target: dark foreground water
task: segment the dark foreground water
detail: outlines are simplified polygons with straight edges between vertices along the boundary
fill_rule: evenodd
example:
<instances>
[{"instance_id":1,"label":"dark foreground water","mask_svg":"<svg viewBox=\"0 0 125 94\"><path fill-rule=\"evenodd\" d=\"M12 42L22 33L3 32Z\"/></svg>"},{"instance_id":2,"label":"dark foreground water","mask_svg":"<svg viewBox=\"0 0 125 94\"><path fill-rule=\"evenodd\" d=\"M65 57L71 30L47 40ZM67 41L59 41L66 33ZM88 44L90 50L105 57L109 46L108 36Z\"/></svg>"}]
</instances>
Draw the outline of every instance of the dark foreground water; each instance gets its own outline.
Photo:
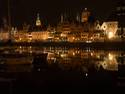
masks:
<instances>
[{"instance_id":1,"label":"dark foreground water","mask_svg":"<svg viewBox=\"0 0 125 94\"><path fill-rule=\"evenodd\" d=\"M56 93L60 94L72 93L70 92L76 93L76 94L81 92L83 93L87 92L88 93L93 92L97 93L101 92L99 90L103 91L100 93L106 93L110 91L108 90L112 90L114 91L118 88L123 88L125 84L125 58L125 51L103 50L99 50L88 48L81 49L77 48L55 47L34 47L30 46L26 47L20 46L16 46L18 47L1 47L0 50L1 51L0 56L0 88L1 94L21 94L25 93L29 94L30 93L39 94ZM41 53L46 53L48 54L47 59L46 61L42 61L43 65L36 65L32 64L33 60L35 54L39 54ZM23 54L25 56L19 56L19 54Z\"/></svg>"}]
</instances>

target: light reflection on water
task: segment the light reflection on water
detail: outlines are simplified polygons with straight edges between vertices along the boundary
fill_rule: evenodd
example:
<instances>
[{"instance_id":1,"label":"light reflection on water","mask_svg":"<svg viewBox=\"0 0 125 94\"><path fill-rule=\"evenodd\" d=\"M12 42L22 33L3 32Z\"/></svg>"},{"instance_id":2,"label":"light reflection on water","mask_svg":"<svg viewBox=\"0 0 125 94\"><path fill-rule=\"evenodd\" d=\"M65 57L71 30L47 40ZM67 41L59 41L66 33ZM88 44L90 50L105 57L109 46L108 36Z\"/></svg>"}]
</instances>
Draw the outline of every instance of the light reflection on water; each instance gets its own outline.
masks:
<instances>
[{"instance_id":1,"label":"light reflection on water","mask_svg":"<svg viewBox=\"0 0 125 94\"><path fill-rule=\"evenodd\" d=\"M102 68L105 70L112 71L118 71L118 64L120 63L119 58L122 54L124 57L124 52L122 51L112 51L96 50L92 50L89 48L84 49L74 48L69 48L71 49L64 47L31 47L33 46L26 47L21 46L17 47L11 47L13 48L7 47L2 47L0 48L3 53L7 53L24 54L28 54L29 56L30 57L20 58L18 61L15 57L13 61L9 60L8 67L7 66L6 70L11 71L26 71L30 72L31 71L33 67L32 64L26 62L30 62L32 63L33 58L33 54L38 53L48 53L48 57L47 58L49 67L50 66L54 65L53 64L57 65L57 67L63 70L76 70L80 71L87 72L90 70L88 69L94 68L98 71L99 70ZM6 63L7 61L8 57L7 59L6 57ZM16 65L13 64L17 63L16 64ZM1 59L3 58L2 56ZM3 50L4 48L4 52ZM27 65L24 65L25 64Z\"/></svg>"}]
</instances>

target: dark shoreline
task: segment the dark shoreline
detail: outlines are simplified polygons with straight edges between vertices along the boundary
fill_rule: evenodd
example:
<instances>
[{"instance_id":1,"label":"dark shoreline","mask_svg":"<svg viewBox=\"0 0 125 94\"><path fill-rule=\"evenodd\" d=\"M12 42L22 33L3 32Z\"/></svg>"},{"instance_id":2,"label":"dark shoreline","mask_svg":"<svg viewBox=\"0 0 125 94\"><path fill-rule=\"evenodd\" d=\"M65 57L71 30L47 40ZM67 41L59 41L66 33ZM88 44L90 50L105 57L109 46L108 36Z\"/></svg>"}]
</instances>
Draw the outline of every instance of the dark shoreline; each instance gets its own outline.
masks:
<instances>
[{"instance_id":1,"label":"dark shoreline","mask_svg":"<svg viewBox=\"0 0 125 94\"><path fill-rule=\"evenodd\" d=\"M61 47L74 48L74 47L82 49L87 48L105 50L112 50L110 49L115 50L125 50L125 41L121 42L94 42L90 43L82 42L77 42L73 43L67 42L22 42L18 43L14 42L10 42L0 43L0 47L5 46L27 46L42 47L51 47L49 46L54 47Z\"/></svg>"}]
</instances>

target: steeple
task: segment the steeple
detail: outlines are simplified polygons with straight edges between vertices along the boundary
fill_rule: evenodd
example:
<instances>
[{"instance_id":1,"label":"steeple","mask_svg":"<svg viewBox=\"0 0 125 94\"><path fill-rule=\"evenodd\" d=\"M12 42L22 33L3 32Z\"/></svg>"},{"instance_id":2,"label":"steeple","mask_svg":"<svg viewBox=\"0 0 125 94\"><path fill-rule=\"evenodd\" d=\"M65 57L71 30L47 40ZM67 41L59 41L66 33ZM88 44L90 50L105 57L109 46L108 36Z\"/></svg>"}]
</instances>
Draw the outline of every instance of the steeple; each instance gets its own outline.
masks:
<instances>
[{"instance_id":1,"label":"steeple","mask_svg":"<svg viewBox=\"0 0 125 94\"><path fill-rule=\"evenodd\" d=\"M80 15L78 13L76 16L76 21L79 22L80 22Z\"/></svg>"},{"instance_id":2,"label":"steeple","mask_svg":"<svg viewBox=\"0 0 125 94\"><path fill-rule=\"evenodd\" d=\"M36 26L41 26L41 22L40 19L39 14L38 12L36 22Z\"/></svg>"},{"instance_id":3,"label":"steeple","mask_svg":"<svg viewBox=\"0 0 125 94\"><path fill-rule=\"evenodd\" d=\"M63 15L61 13L61 23L63 23L64 19Z\"/></svg>"}]
</instances>

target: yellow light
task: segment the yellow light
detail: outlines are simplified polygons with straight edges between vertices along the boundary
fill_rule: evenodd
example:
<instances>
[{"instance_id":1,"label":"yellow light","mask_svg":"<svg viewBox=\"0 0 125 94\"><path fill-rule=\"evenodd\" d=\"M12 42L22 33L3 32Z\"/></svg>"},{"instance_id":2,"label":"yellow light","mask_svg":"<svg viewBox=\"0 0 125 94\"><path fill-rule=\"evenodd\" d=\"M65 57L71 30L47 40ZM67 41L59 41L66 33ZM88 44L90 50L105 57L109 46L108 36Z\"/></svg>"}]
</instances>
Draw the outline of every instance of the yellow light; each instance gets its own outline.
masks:
<instances>
[{"instance_id":1,"label":"yellow light","mask_svg":"<svg viewBox=\"0 0 125 94\"><path fill-rule=\"evenodd\" d=\"M39 20L36 21L36 26L41 26L41 21Z\"/></svg>"},{"instance_id":2,"label":"yellow light","mask_svg":"<svg viewBox=\"0 0 125 94\"><path fill-rule=\"evenodd\" d=\"M114 56L113 58L113 55L109 53L108 58L109 56L109 60L113 60Z\"/></svg>"},{"instance_id":3,"label":"yellow light","mask_svg":"<svg viewBox=\"0 0 125 94\"><path fill-rule=\"evenodd\" d=\"M32 50L30 52L32 55Z\"/></svg>"},{"instance_id":4,"label":"yellow light","mask_svg":"<svg viewBox=\"0 0 125 94\"><path fill-rule=\"evenodd\" d=\"M93 53L91 53L91 56L93 56Z\"/></svg>"},{"instance_id":5,"label":"yellow light","mask_svg":"<svg viewBox=\"0 0 125 94\"><path fill-rule=\"evenodd\" d=\"M64 54L61 54L62 59L64 56Z\"/></svg>"},{"instance_id":6,"label":"yellow light","mask_svg":"<svg viewBox=\"0 0 125 94\"><path fill-rule=\"evenodd\" d=\"M29 38L30 42L32 39L33 38Z\"/></svg>"},{"instance_id":7,"label":"yellow light","mask_svg":"<svg viewBox=\"0 0 125 94\"><path fill-rule=\"evenodd\" d=\"M20 50L19 53L22 54L22 50Z\"/></svg>"},{"instance_id":8,"label":"yellow light","mask_svg":"<svg viewBox=\"0 0 125 94\"><path fill-rule=\"evenodd\" d=\"M86 77L88 76L87 72L86 75L85 73Z\"/></svg>"},{"instance_id":9,"label":"yellow light","mask_svg":"<svg viewBox=\"0 0 125 94\"><path fill-rule=\"evenodd\" d=\"M63 58L67 57L67 55L65 54L61 54L62 59Z\"/></svg>"},{"instance_id":10,"label":"yellow light","mask_svg":"<svg viewBox=\"0 0 125 94\"><path fill-rule=\"evenodd\" d=\"M66 37L67 35L63 33L62 32L61 37Z\"/></svg>"},{"instance_id":11,"label":"yellow light","mask_svg":"<svg viewBox=\"0 0 125 94\"><path fill-rule=\"evenodd\" d=\"M114 36L113 32L109 32L108 35L109 40L110 39L114 37Z\"/></svg>"},{"instance_id":12,"label":"yellow light","mask_svg":"<svg viewBox=\"0 0 125 94\"><path fill-rule=\"evenodd\" d=\"M20 46L20 50L22 47L23 46Z\"/></svg>"},{"instance_id":13,"label":"yellow light","mask_svg":"<svg viewBox=\"0 0 125 94\"><path fill-rule=\"evenodd\" d=\"M19 38L20 42L22 39L23 38Z\"/></svg>"},{"instance_id":14,"label":"yellow light","mask_svg":"<svg viewBox=\"0 0 125 94\"><path fill-rule=\"evenodd\" d=\"M73 56L75 56L75 52L73 52Z\"/></svg>"},{"instance_id":15,"label":"yellow light","mask_svg":"<svg viewBox=\"0 0 125 94\"><path fill-rule=\"evenodd\" d=\"M33 46L30 46L30 50L32 47Z\"/></svg>"}]
</instances>

